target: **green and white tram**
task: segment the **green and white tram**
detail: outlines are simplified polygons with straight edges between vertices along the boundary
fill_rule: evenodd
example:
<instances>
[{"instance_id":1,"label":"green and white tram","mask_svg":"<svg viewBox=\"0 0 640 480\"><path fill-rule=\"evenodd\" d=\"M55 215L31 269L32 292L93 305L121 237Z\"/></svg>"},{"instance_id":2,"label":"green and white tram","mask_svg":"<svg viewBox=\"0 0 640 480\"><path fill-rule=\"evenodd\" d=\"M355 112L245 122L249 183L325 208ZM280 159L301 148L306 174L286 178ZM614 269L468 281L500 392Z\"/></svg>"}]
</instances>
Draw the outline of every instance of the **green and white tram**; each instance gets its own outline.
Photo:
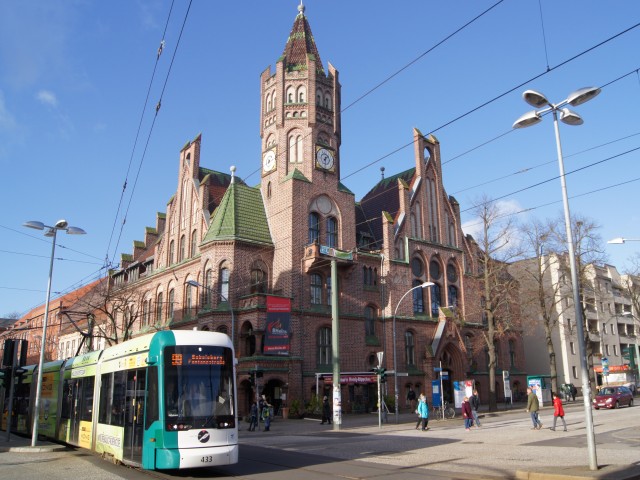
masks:
<instances>
[{"instance_id":1,"label":"green and white tram","mask_svg":"<svg viewBox=\"0 0 640 480\"><path fill-rule=\"evenodd\" d=\"M39 415L39 431L42 435L112 457L126 464L147 469L178 469L232 464L238 462L237 396L235 382L235 357L229 336L221 333L187 330L169 330L146 335L108 348L59 362L46 363L43 369L43 393ZM20 382L31 412L34 404L36 371L32 366ZM13 418L20 432L29 433L31 423L21 418Z\"/></svg>"}]
</instances>

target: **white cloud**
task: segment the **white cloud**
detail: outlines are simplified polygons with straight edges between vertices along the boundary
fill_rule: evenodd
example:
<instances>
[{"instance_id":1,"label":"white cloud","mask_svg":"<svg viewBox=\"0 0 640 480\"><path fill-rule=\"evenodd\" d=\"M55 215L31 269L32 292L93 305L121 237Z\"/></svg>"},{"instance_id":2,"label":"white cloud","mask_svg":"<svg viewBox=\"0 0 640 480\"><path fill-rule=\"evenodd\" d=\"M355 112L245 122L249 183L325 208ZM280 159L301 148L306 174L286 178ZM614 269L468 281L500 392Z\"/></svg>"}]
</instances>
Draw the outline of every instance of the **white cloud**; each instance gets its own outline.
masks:
<instances>
[{"instance_id":1,"label":"white cloud","mask_svg":"<svg viewBox=\"0 0 640 480\"><path fill-rule=\"evenodd\" d=\"M524 218L524 208L515 200L500 200L495 203L500 216L497 220L499 223L501 219L507 220L512 220L522 222ZM473 217L462 224L462 229L465 234L470 234L477 240L483 237L483 223L481 219L477 217Z\"/></svg>"},{"instance_id":2,"label":"white cloud","mask_svg":"<svg viewBox=\"0 0 640 480\"><path fill-rule=\"evenodd\" d=\"M44 104L55 108L59 104L56 95L52 92L45 90L41 90L37 93L36 97L40 102Z\"/></svg>"},{"instance_id":3,"label":"white cloud","mask_svg":"<svg viewBox=\"0 0 640 480\"><path fill-rule=\"evenodd\" d=\"M16 122L13 116L7 108L4 100L4 96L2 91L0 91L0 130L8 130L13 128L16 126Z\"/></svg>"}]
</instances>

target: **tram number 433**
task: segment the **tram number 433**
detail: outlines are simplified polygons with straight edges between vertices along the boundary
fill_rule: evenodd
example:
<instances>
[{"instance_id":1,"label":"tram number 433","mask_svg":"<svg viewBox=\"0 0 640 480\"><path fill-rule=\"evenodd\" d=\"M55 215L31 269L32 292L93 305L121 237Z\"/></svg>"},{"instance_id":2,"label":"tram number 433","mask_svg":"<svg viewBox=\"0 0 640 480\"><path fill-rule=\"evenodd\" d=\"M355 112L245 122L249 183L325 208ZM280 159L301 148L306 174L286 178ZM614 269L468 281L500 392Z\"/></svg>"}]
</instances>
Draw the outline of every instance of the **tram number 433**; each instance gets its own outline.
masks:
<instances>
[{"instance_id":1,"label":"tram number 433","mask_svg":"<svg viewBox=\"0 0 640 480\"><path fill-rule=\"evenodd\" d=\"M203 456L201 459L201 463L212 463L213 461L213 456L209 455L210 456Z\"/></svg>"}]
</instances>

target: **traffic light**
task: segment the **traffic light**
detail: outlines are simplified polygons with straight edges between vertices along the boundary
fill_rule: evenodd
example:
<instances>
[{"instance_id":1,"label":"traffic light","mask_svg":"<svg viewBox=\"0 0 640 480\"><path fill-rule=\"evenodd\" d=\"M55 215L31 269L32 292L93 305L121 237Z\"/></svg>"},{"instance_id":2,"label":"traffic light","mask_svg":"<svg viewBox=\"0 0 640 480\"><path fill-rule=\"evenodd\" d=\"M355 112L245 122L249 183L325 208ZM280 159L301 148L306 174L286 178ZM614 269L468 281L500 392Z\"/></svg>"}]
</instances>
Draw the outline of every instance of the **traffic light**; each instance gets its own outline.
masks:
<instances>
[{"instance_id":1,"label":"traffic light","mask_svg":"<svg viewBox=\"0 0 640 480\"><path fill-rule=\"evenodd\" d=\"M386 381L386 370L385 368L381 368L379 369L380 381L381 383L385 383Z\"/></svg>"}]
</instances>

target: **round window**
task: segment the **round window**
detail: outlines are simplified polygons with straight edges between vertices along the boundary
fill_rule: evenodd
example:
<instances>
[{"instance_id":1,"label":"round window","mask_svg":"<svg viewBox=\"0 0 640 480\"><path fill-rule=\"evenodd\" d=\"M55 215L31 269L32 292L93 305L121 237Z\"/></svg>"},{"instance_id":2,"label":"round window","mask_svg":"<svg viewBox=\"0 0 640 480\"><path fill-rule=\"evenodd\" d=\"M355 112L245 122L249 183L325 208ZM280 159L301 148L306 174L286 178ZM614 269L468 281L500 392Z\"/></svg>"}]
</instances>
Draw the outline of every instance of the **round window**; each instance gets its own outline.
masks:
<instances>
[{"instance_id":1,"label":"round window","mask_svg":"<svg viewBox=\"0 0 640 480\"><path fill-rule=\"evenodd\" d=\"M458 277L457 271L456 267L452 264L448 264L447 267L447 278L450 283L454 283L457 281Z\"/></svg>"},{"instance_id":2,"label":"round window","mask_svg":"<svg viewBox=\"0 0 640 480\"><path fill-rule=\"evenodd\" d=\"M424 274L424 269L422 261L418 258L413 258L411 264L412 272L415 277L420 277Z\"/></svg>"},{"instance_id":3,"label":"round window","mask_svg":"<svg viewBox=\"0 0 640 480\"><path fill-rule=\"evenodd\" d=\"M440 278L441 274L440 268L440 264L437 260L433 260L430 262L429 271L432 280L433 279L436 280Z\"/></svg>"}]
</instances>

